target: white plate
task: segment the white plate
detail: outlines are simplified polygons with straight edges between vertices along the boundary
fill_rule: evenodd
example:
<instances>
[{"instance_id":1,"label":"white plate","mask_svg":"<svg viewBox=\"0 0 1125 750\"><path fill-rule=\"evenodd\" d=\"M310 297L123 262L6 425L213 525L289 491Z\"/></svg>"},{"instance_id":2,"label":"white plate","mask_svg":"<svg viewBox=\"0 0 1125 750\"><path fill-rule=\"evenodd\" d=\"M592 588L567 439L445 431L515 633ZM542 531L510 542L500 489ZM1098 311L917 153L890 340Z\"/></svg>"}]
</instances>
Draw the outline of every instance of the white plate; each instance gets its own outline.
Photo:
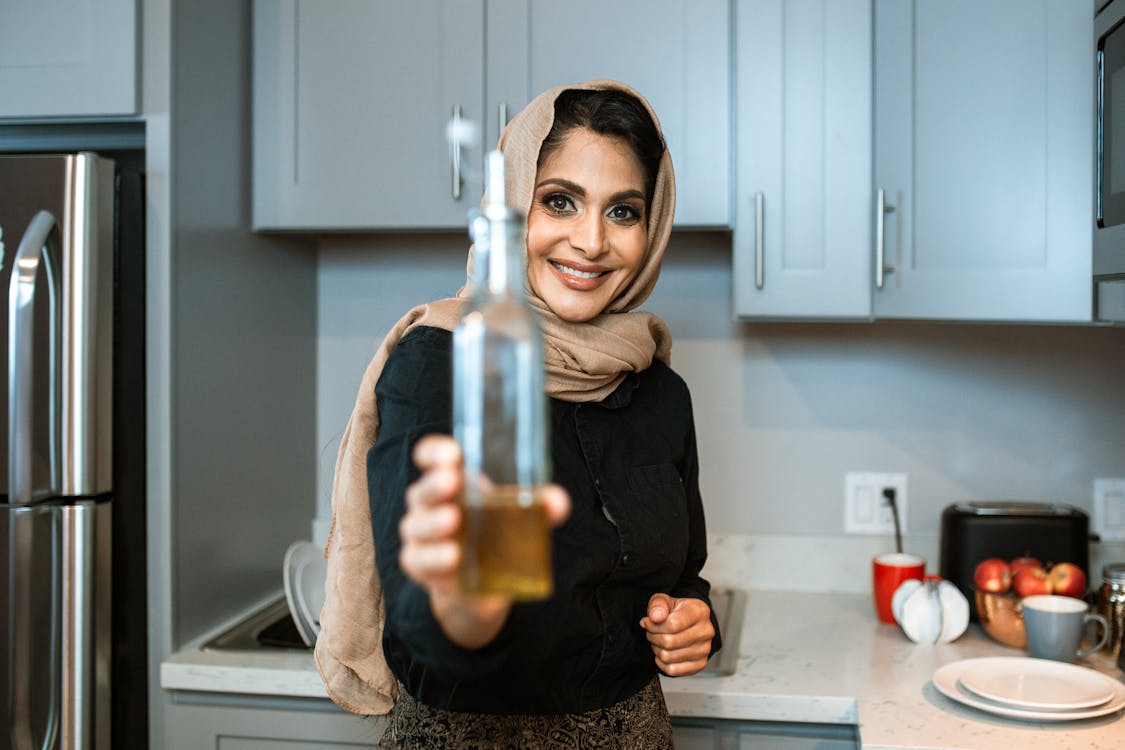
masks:
<instances>
[{"instance_id":1,"label":"white plate","mask_svg":"<svg viewBox=\"0 0 1125 750\"><path fill-rule=\"evenodd\" d=\"M283 567L284 588L289 610L302 641L311 648L315 643L319 630L319 612L324 600L324 587L326 571L322 552L318 547L307 541L297 541L290 545L286 552Z\"/></svg>"},{"instance_id":2,"label":"white plate","mask_svg":"<svg viewBox=\"0 0 1125 750\"><path fill-rule=\"evenodd\" d=\"M1022 708L1049 710L1075 710L1099 706L1113 698L1116 683L1106 676L1092 670L1066 663L1042 659L1006 657L976 659L960 673L960 681L969 690L984 698Z\"/></svg>"},{"instance_id":3,"label":"white plate","mask_svg":"<svg viewBox=\"0 0 1125 750\"><path fill-rule=\"evenodd\" d=\"M1067 721L1098 717L1110 714L1125 708L1125 685L1112 681L1114 689L1113 697L1107 702L1092 708L1076 710L1061 710L1047 711L1018 707L996 702L977 695L960 684L960 676L979 659L969 659L951 663L940 668L933 674L933 682L938 691L952 700L991 714L1013 718L1028 719L1042 721ZM985 657L985 659L994 658L1024 659L1022 657Z\"/></svg>"}]
</instances>

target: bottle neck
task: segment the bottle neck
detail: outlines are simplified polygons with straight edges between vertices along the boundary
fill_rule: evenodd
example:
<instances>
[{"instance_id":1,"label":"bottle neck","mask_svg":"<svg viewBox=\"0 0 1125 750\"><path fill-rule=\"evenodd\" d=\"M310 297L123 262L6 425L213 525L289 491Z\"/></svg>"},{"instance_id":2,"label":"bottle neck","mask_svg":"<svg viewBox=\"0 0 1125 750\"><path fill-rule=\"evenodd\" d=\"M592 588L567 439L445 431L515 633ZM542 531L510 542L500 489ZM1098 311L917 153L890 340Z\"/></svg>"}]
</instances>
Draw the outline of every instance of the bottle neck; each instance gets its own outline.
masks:
<instances>
[{"instance_id":1,"label":"bottle neck","mask_svg":"<svg viewBox=\"0 0 1125 750\"><path fill-rule=\"evenodd\" d=\"M475 260L473 296L478 298L523 297L526 272L524 265L525 226L521 215L510 209L494 210L490 207L473 222Z\"/></svg>"}]
</instances>

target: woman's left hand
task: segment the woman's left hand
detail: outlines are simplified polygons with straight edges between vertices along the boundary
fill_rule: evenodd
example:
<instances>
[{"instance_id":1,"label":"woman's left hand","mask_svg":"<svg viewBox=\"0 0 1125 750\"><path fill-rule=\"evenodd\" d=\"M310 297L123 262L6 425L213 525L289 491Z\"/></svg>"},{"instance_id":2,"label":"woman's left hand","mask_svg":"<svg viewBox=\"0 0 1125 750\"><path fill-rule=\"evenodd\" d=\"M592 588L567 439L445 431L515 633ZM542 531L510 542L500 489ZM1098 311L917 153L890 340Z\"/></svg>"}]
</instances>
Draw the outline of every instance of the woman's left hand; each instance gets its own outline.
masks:
<instances>
[{"instance_id":1,"label":"woman's left hand","mask_svg":"<svg viewBox=\"0 0 1125 750\"><path fill-rule=\"evenodd\" d=\"M681 676L694 674L702 670L707 664L715 631L710 619L710 607L702 600L695 598L676 598L660 592L650 597L646 616L642 618L640 624L645 630L659 669L669 676Z\"/></svg>"}]
</instances>

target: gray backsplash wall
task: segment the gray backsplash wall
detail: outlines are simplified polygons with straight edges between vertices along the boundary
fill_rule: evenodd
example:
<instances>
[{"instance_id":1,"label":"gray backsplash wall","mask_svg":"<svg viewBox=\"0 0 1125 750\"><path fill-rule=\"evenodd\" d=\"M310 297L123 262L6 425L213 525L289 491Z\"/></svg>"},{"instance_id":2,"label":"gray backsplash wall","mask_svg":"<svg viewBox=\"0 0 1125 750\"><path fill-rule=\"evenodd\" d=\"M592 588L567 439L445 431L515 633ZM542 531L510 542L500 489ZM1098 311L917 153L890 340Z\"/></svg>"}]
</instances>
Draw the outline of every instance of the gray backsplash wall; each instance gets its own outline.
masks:
<instances>
[{"instance_id":1,"label":"gray backsplash wall","mask_svg":"<svg viewBox=\"0 0 1125 750\"><path fill-rule=\"evenodd\" d=\"M673 365L692 388L709 530L731 533L843 535L844 474L850 470L907 473L909 534L936 537L942 508L951 502L969 499L1059 500L1091 510L1094 477L1125 477L1125 329L1066 326L949 324L916 322L840 323L743 323L731 321L731 253L727 235L680 232L673 239L660 283L646 307L664 318L674 335ZM466 242L457 234L329 238L320 244L318 279L318 515L326 519L336 450L365 365L390 326L413 304L454 293L463 280Z\"/></svg>"}]
</instances>

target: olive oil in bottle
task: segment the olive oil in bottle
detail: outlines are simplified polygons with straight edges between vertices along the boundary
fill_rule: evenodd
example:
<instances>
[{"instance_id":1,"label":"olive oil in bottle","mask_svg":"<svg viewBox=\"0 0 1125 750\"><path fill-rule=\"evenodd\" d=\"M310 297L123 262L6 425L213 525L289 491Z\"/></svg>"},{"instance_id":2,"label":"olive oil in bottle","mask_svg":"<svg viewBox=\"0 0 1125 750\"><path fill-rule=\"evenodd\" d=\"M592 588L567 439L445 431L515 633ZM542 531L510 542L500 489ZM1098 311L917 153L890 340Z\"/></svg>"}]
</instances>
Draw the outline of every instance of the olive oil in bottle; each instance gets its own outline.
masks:
<instances>
[{"instance_id":1,"label":"olive oil in bottle","mask_svg":"<svg viewBox=\"0 0 1125 750\"><path fill-rule=\"evenodd\" d=\"M524 296L526 217L505 204L503 154L494 150L486 159L486 198L484 208L471 216L470 227L474 245L470 306L453 333L453 432L463 452L465 477L462 505L460 586L463 592L504 594L520 601L547 598L552 590L550 527L539 492L550 477L544 386L542 337L536 315Z\"/></svg>"}]
</instances>

